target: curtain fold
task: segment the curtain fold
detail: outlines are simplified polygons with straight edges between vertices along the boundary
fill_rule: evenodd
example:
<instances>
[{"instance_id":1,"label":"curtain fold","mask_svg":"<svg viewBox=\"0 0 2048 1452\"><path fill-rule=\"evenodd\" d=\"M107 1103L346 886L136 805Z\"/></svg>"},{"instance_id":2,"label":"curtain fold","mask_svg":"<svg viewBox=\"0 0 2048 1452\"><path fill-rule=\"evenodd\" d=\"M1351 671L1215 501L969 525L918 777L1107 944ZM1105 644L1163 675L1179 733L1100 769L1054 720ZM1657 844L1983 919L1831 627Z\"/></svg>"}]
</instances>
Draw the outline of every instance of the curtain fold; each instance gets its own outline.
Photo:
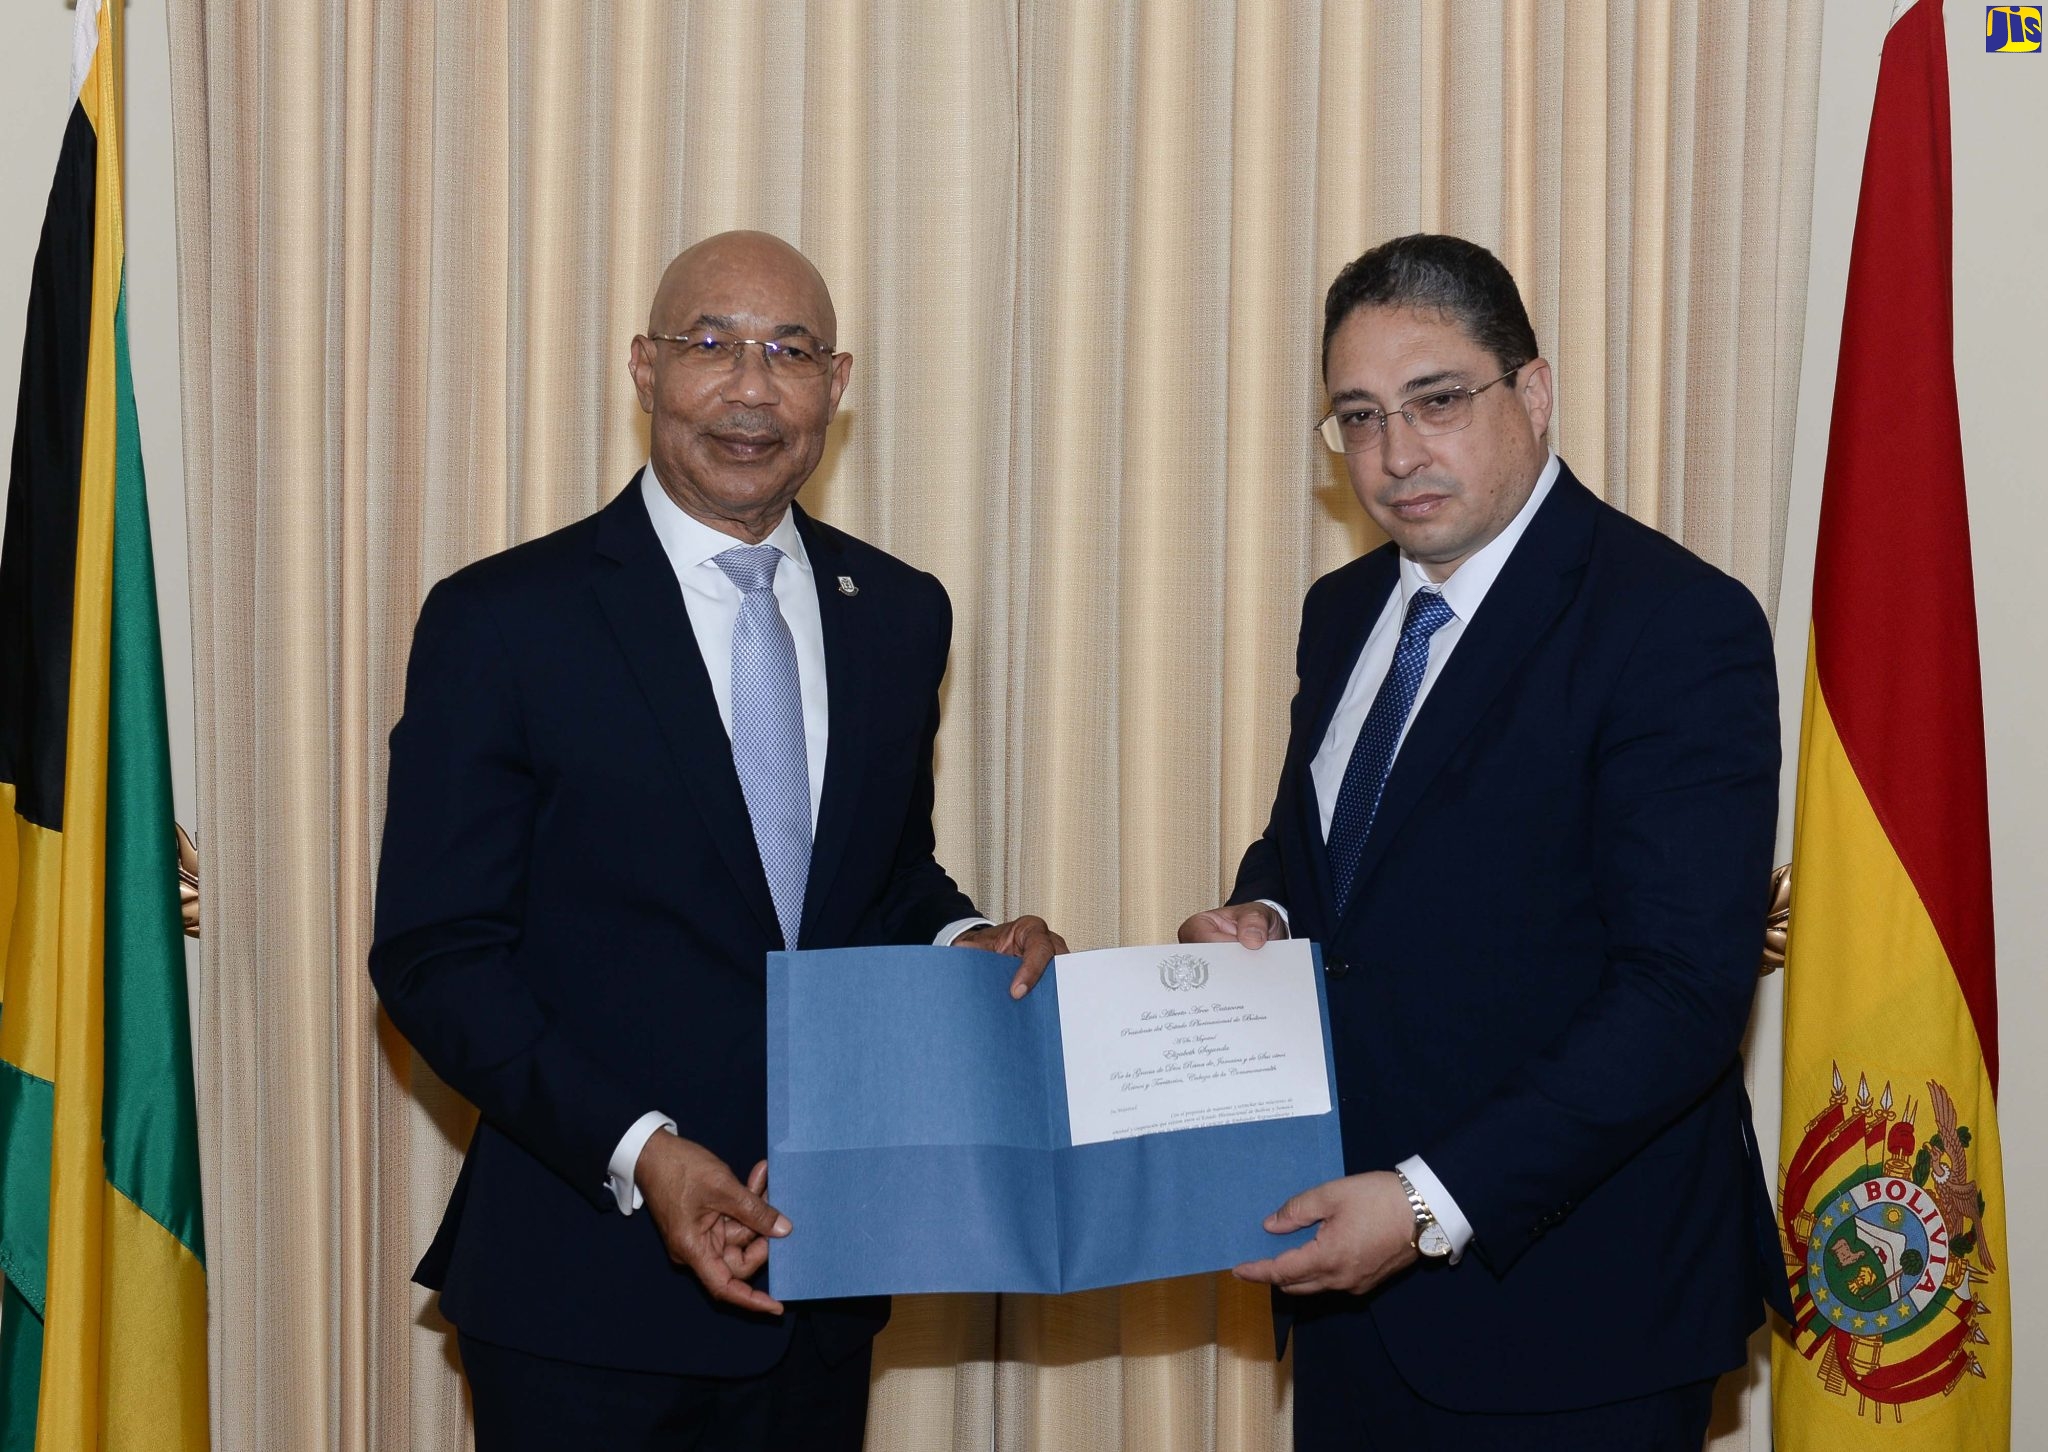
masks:
<instances>
[{"instance_id":1,"label":"curtain fold","mask_svg":"<svg viewBox=\"0 0 2048 1452\"><path fill-rule=\"evenodd\" d=\"M1168 0L791 0L414 6L397 0L171 0L181 317L207 919L198 1019L211 1252L217 1447L457 1449L468 1434L450 1334L408 1276L438 1217L472 1118L380 1018L364 970L389 730L418 601L448 571L585 514L623 487L647 445L624 365L663 262L694 238L731 225L769 228L806 250L832 284L855 376L806 506L941 577L957 612L938 763L940 856L991 913L1044 912L1077 947L1167 939L1185 914L1215 902L1267 812L1284 738L1299 601L1310 579L1379 541L1309 428L1319 412L1320 295L1340 264L1400 231L1452 229L1495 247L1518 275L1560 388L1554 439L1582 478L1742 579L1775 607L1802 325L1820 32L1818 0L1727 7L1618 0L1282 0L1189 6ZM1204 1277L1063 1298L907 1298L878 1350L872 1448L1284 1448L1287 1404L1262 1291Z\"/></svg>"}]
</instances>

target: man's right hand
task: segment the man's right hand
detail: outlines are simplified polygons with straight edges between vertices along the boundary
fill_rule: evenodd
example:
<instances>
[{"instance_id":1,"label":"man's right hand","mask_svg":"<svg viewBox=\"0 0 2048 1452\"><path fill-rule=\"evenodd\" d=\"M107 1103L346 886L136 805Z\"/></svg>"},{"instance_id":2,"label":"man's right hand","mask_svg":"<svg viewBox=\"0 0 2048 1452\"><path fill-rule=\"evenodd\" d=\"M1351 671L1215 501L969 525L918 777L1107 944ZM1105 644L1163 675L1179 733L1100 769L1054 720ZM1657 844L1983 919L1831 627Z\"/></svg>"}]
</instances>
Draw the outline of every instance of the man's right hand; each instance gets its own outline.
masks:
<instances>
[{"instance_id":1,"label":"man's right hand","mask_svg":"<svg viewBox=\"0 0 2048 1452\"><path fill-rule=\"evenodd\" d=\"M706 1148L663 1129L651 1136L636 1163L635 1178L672 1261L692 1271L713 1298L744 1309L780 1315L783 1304L746 1282L766 1263L769 1239L788 1235L791 1223L761 1196L765 1186L765 1165L756 1165L748 1186L741 1183L726 1164Z\"/></svg>"},{"instance_id":2,"label":"man's right hand","mask_svg":"<svg viewBox=\"0 0 2048 1452\"><path fill-rule=\"evenodd\" d=\"M1269 940L1282 940L1290 936L1286 922L1270 905L1262 902L1251 902L1217 908L1195 914L1182 923L1178 933L1178 940L1185 943L1236 942L1249 949L1258 950Z\"/></svg>"}]
</instances>

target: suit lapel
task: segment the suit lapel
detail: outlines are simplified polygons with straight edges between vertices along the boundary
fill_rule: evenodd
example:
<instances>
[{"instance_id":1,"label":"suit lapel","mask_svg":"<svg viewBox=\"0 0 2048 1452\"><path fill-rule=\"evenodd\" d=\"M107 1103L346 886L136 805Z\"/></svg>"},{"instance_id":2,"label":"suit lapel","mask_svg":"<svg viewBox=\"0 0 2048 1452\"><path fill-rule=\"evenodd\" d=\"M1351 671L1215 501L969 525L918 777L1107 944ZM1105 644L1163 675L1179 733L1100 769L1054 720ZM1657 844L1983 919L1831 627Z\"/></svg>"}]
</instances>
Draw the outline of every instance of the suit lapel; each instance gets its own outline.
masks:
<instances>
[{"instance_id":1,"label":"suit lapel","mask_svg":"<svg viewBox=\"0 0 2048 1452\"><path fill-rule=\"evenodd\" d=\"M1531 521L1418 711L1393 763L1357 871L1347 923L1365 897L1364 886L1431 783L1535 645L1576 593L1590 542L1594 500L1567 470L1562 470L1550 494Z\"/></svg>"},{"instance_id":2,"label":"suit lapel","mask_svg":"<svg viewBox=\"0 0 2048 1452\"><path fill-rule=\"evenodd\" d=\"M886 603L866 593L847 595L838 588L843 554L835 538L798 509L795 514L818 595L827 680L828 742L825 771L799 933L807 941L814 933L818 908L847 849L872 737L868 707L874 635Z\"/></svg>"},{"instance_id":3,"label":"suit lapel","mask_svg":"<svg viewBox=\"0 0 2048 1452\"><path fill-rule=\"evenodd\" d=\"M705 829L731 872L743 899L771 939L780 942L780 931L733 762L730 739L719 716L710 680L672 567L641 501L637 480L600 514L593 586L603 612L667 742L679 774L702 817Z\"/></svg>"},{"instance_id":4,"label":"suit lapel","mask_svg":"<svg viewBox=\"0 0 2048 1452\"><path fill-rule=\"evenodd\" d=\"M1311 727L1295 746L1300 753L1294 772L1298 801L1314 849L1309 853L1325 923L1334 923L1336 902L1326 842L1321 829L1321 808L1313 772L1313 764L1365 644L1398 580L1398 555L1390 545L1365 556L1359 579L1337 606L1338 619L1333 628L1335 648L1316 652L1327 664L1315 681L1302 681L1302 690L1311 692L1307 720Z\"/></svg>"}]
</instances>

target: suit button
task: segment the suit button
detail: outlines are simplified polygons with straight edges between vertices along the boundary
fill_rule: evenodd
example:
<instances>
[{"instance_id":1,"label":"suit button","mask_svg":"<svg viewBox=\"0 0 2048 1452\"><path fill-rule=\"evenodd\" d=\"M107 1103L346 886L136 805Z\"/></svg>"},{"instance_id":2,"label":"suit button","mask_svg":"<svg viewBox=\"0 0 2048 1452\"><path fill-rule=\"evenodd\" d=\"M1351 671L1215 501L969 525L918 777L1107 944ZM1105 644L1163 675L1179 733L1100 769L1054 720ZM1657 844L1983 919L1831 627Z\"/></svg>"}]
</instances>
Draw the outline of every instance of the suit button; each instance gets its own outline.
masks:
<instances>
[{"instance_id":1,"label":"suit button","mask_svg":"<svg viewBox=\"0 0 2048 1452\"><path fill-rule=\"evenodd\" d=\"M1334 957L1325 957L1324 964L1326 974L1332 978L1343 978L1350 972L1350 965L1345 959Z\"/></svg>"}]
</instances>

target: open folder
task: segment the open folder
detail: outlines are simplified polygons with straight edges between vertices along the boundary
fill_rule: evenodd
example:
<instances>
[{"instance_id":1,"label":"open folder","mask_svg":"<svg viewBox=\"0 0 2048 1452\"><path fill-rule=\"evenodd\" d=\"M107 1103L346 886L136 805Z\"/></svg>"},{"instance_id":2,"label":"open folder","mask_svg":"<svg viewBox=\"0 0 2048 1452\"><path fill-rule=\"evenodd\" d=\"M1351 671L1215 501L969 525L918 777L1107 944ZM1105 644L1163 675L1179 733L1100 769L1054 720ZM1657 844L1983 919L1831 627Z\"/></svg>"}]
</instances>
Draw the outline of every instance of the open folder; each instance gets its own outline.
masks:
<instances>
[{"instance_id":1,"label":"open folder","mask_svg":"<svg viewBox=\"0 0 2048 1452\"><path fill-rule=\"evenodd\" d=\"M768 960L769 1197L795 1228L770 1248L767 1289L781 1300L934 1291L1062 1292L1222 1269L1306 1242L1312 1230L1271 1236L1260 1223L1291 1194L1343 1174L1320 957L1310 943L1281 941L1254 954L1234 944L1129 948L1062 956L1021 1003L1007 994L1018 960L967 949L905 947L771 953Z\"/></svg>"}]
</instances>

